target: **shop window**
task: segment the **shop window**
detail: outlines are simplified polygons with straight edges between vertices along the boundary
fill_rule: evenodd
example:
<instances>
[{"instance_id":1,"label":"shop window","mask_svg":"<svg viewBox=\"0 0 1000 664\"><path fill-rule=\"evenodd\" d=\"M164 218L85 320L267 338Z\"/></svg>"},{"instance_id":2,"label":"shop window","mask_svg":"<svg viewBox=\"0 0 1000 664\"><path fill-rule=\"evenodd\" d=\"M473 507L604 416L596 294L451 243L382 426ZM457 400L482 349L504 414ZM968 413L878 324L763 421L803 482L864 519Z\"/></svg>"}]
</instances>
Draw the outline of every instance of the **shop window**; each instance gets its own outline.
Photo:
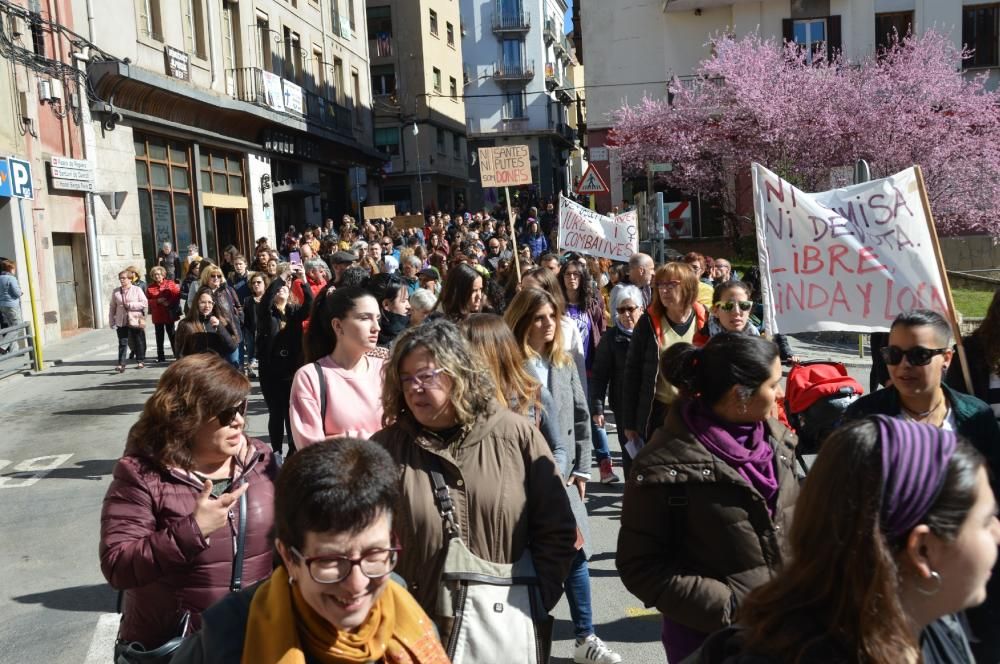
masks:
<instances>
[{"instance_id":1,"label":"shop window","mask_svg":"<svg viewBox=\"0 0 1000 664\"><path fill-rule=\"evenodd\" d=\"M192 204L190 146L184 143L154 136L136 133L134 140L136 180L144 255L151 260L155 256L163 242L171 242L181 252L190 244L197 241Z\"/></svg>"}]
</instances>

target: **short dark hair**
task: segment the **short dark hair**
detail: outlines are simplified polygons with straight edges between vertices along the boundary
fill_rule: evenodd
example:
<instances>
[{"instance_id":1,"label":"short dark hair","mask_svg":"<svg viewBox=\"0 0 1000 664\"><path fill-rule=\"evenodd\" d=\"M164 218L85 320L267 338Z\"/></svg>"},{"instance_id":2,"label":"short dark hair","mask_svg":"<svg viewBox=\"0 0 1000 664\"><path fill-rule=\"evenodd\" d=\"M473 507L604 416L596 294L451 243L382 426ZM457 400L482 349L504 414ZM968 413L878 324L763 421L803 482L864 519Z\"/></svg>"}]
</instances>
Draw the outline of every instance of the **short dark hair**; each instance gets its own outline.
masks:
<instances>
[{"instance_id":1,"label":"short dark hair","mask_svg":"<svg viewBox=\"0 0 1000 664\"><path fill-rule=\"evenodd\" d=\"M715 405L735 384L754 392L770 378L774 361L779 355L777 346L763 337L727 332L714 335L702 349L686 343L677 343L670 346L660 359L660 373L687 398L697 398L709 405Z\"/></svg>"},{"instance_id":2,"label":"short dark hair","mask_svg":"<svg viewBox=\"0 0 1000 664\"><path fill-rule=\"evenodd\" d=\"M909 328L925 326L932 327L941 346L947 346L951 340L951 325L942 315L934 311L925 309L917 309L898 314L890 326L890 331L898 327L905 327Z\"/></svg>"},{"instance_id":3,"label":"short dark hair","mask_svg":"<svg viewBox=\"0 0 1000 664\"><path fill-rule=\"evenodd\" d=\"M361 266L354 265L345 269L342 273L339 281L337 284L337 288L361 287L364 282L370 277L369 273Z\"/></svg>"},{"instance_id":4,"label":"short dark hair","mask_svg":"<svg viewBox=\"0 0 1000 664\"><path fill-rule=\"evenodd\" d=\"M752 287L740 280L729 280L716 286L713 292L712 303L714 304L720 302L723 294L732 289L742 289L746 294L748 298L752 298L753 292Z\"/></svg>"},{"instance_id":5,"label":"short dark hair","mask_svg":"<svg viewBox=\"0 0 1000 664\"><path fill-rule=\"evenodd\" d=\"M407 289L406 285L403 281L401 277L395 274L380 273L367 280L363 287L378 301L380 309L384 309L383 304L385 300L393 301L398 297L400 289Z\"/></svg>"},{"instance_id":6,"label":"short dark hair","mask_svg":"<svg viewBox=\"0 0 1000 664\"><path fill-rule=\"evenodd\" d=\"M288 547L302 548L307 531L357 534L372 525L381 514L391 518L400 496L399 474L394 461L387 451L377 443L351 438L340 438L311 445L293 455L284 463L275 485L274 533Z\"/></svg>"}]
</instances>

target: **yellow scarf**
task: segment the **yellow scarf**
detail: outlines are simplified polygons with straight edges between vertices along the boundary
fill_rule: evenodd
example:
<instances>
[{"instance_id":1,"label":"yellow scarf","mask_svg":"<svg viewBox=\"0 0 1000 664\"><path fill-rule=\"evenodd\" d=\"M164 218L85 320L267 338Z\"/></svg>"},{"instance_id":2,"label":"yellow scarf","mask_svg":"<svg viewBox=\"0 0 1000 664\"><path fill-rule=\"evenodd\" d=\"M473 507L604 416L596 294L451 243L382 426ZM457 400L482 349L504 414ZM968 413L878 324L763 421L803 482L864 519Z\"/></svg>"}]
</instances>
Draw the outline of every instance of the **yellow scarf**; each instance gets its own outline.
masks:
<instances>
[{"instance_id":1,"label":"yellow scarf","mask_svg":"<svg viewBox=\"0 0 1000 664\"><path fill-rule=\"evenodd\" d=\"M435 632L432 622L408 592L391 579L375 604L366 622L353 632L340 632L316 613L303 599L297 587L288 583L288 573L282 565L258 589L251 603L241 664L305 664L306 652L322 664L362 664L382 660L394 664L448 664L449 660Z\"/></svg>"}]
</instances>

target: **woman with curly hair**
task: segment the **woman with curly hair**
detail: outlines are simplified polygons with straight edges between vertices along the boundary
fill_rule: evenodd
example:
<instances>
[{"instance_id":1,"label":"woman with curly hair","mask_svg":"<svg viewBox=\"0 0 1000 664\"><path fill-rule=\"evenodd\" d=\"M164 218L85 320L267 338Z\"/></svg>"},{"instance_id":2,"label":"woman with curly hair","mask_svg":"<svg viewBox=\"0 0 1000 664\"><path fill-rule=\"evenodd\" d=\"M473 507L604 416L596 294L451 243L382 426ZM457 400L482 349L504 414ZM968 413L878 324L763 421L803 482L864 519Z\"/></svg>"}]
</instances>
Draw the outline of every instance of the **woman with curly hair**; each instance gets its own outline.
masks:
<instances>
[{"instance_id":1,"label":"woman with curly hair","mask_svg":"<svg viewBox=\"0 0 1000 664\"><path fill-rule=\"evenodd\" d=\"M246 405L251 383L219 356L201 355L179 359L165 371L137 422L130 428L123 457L114 465L113 478L104 499L101 517L100 563L103 574L113 588L125 593L124 612L119 633L119 649L137 643L150 650L181 634L178 626L185 623L191 631L200 628L200 613L229 592L265 579L272 570L271 544L268 535L273 523L274 482L279 467L266 445L244 435Z\"/></svg>"},{"instance_id":2,"label":"woman with curly hair","mask_svg":"<svg viewBox=\"0 0 1000 664\"><path fill-rule=\"evenodd\" d=\"M442 570L449 551L461 544L486 564L512 564L530 558L537 576L539 609L532 619L545 625L562 592L561 584L575 555L576 526L563 485L545 440L530 421L501 406L495 398L496 388L488 373L479 369L458 327L441 317L405 331L397 338L385 373L383 429L371 438L387 448L400 469L402 500L393 525L405 553L396 571L407 581L410 591L439 627L443 643L449 646L449 656L454 656L456 622L439 599L442 589ZM451 513L448 527L439 510L431 477L438 475L461 508ZM529 661L529 653L492 653L482 661Z\"/></svg>"}]
</instances>

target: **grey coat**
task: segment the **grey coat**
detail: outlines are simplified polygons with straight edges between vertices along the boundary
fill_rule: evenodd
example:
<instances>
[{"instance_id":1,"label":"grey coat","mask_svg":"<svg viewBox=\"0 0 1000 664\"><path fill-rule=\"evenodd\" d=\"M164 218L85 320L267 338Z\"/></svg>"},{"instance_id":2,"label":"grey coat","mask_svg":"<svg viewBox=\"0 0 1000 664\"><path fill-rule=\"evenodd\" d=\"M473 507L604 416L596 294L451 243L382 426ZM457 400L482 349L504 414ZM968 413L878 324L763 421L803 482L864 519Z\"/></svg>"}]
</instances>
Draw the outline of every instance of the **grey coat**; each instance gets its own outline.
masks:
<instances>
[{"instance_id":1,"label":"grey coat","mask_svg":"<svg viewBox=\"0 0 1000 664\"><path fill-rule=\"evenodd\" d=\"M543 386L542 393L543 416L541 430L553 452L561 476L567 481L571 475L590 477L592 444L591 438L590 415L583 389L575 365L568 364L562 367L550 366L548 384ZM584 540L584 554L590 557L589 516L574 484L566 487L571 507Z\"/></svg>"}]
</instances>

